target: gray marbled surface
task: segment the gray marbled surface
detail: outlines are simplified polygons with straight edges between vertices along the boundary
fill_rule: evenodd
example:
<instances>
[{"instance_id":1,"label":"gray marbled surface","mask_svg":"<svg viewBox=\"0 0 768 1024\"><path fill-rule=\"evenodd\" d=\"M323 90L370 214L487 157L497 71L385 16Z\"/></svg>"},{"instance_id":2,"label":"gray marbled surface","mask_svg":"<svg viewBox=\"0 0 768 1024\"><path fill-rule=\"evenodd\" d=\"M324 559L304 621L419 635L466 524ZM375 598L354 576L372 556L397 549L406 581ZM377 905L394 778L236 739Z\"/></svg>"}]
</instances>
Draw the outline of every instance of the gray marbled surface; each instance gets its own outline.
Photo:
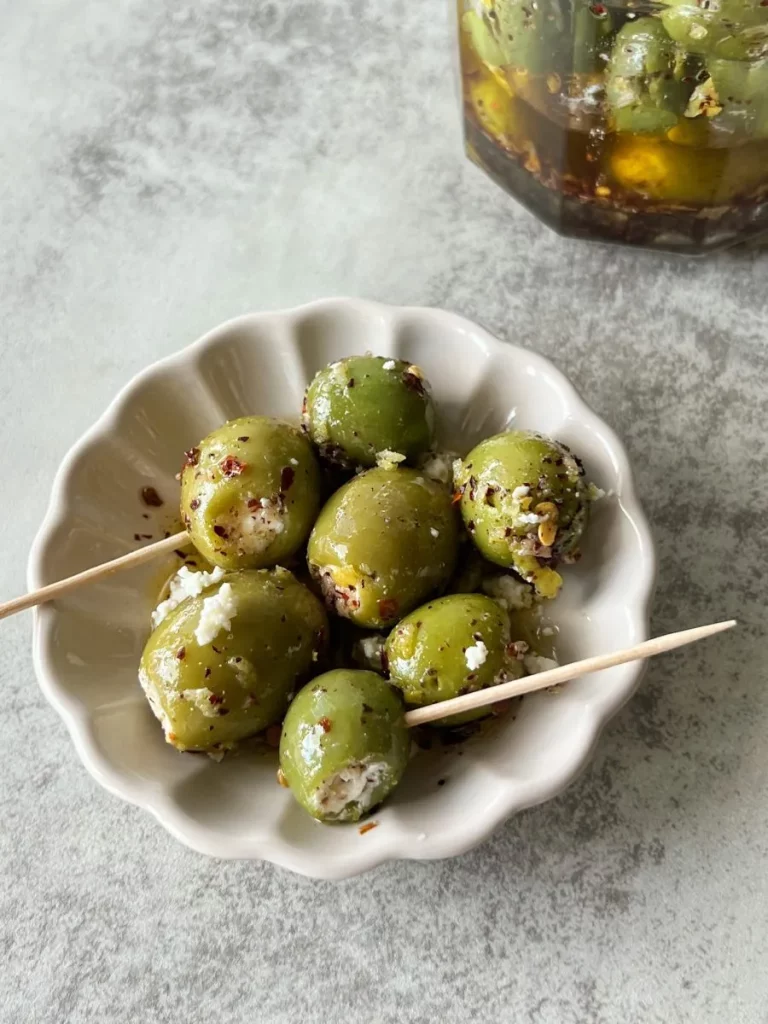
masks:
<instances>
[{"instance_id":1,"label":"gray marbled surface","mask_svg":"<svg viewBox=\"0 0 768 1024\"><path fill-rule=\"evenodd\" d=\"M560 798L509 821L484 847L452 862L391 865L345 884L314 883L258 863L214 863L179 847L151 818L104 793L80 765L60 723L33 680L27 615L0 624L0 742L5 753L0 794L0 1019L4 1022L262 1021L577 1024L735 1024L768 1021L767 942L768 773L765 641L767 256L749 252L697 262L564 241L542 228L460 157L444 3L112 0L3 1L0 40L0 346L0 462L4 557L0 563L0 595L22 591L27 550L46 506L52 474L66 450L134 372L234 314L341 293L452 308L550 356L626 441L659 542L660 576L653 626L659 632L735 614L743 622L737 634L654 662L638 695L606 731L590 769Z\"/></svg>"}]
</instances>

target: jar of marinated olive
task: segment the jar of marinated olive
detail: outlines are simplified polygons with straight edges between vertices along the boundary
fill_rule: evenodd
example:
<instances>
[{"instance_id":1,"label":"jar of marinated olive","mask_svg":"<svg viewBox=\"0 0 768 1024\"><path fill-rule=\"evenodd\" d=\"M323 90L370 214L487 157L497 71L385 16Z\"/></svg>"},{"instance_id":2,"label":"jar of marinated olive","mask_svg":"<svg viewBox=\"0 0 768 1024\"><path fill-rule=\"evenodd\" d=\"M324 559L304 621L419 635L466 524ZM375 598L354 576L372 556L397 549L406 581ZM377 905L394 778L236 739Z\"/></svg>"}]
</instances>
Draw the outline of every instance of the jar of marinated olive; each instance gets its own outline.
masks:
<instances>
[{"instance_id":1,"label":"jar of marinated olive","mask_svg":"<svg viewBox=\"0 0 768 1024\"><path fill-rule=\"evenodd\" d=\"M768 0L669 0L615 4L582 0L458 0L458 27L466 153L499 184L548 225L564 235L697 254L754 239L768 231Z\"/></svg>"}]
</instances>

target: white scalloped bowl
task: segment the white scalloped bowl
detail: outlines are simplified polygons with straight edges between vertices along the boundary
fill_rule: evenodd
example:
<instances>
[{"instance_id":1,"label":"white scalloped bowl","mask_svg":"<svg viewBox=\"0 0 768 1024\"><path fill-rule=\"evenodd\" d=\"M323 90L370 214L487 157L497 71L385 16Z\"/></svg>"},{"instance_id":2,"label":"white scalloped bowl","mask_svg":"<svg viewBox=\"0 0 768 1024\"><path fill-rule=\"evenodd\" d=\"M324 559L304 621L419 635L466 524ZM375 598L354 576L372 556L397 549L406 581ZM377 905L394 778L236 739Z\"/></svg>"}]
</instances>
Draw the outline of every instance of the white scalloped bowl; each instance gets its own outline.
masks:
<instances>
[{"instance_id":1,"label":"white scalloped bowl","mask_svg":"<svg viewBox=\"0 0 768 1024\"><path fill-rule=\"evenodd\" d=\"M513 424L558 437L583 457L591 480L616 495L597 503L581 562L567 570L565 587L549 613L559 628L558 650L562 661L598 654L645 640L654 575L654 555L648 528L635 494L626 454L614 434L590 411L563 376L542 356L497 340L475 324L446 312L341 299L321 301L293 310L245 316L223 324L185 350L148 368L130 383L66 458L56 477L49 510L30 555L28 582L33 589L135 548L134 533L159 534L177 506L180 454L225 420L251 412L295 418L308 380L328 361L367 350L405 358L424 367L443 416L443 443L466 452L477 440ZM63 718L86 767L107 790L152 812L173 835L194 849L214 856L264 859L309 876L342 879L392 858L430 859L456 855L476 845L510 814L556 795L584 767L602 727L633 692L641 675L639 665L625 665L573 682L557 694L543 692L523 699L516 717L501 718L487 736L466 743L460 757L452 747L419 756L393 798L375 814L378 827L361 836L355 826L322 826L310 819L275 781L275 758L250 752L216 763L203 757L179 754L166 744L137 683L137 666L146 637L160 567L150 565L87 587L35 612L34 659L43 692ZM167 503L161 510L145 509L138 500L141 487L153 485Z\"/></svg>"}]
</instances>

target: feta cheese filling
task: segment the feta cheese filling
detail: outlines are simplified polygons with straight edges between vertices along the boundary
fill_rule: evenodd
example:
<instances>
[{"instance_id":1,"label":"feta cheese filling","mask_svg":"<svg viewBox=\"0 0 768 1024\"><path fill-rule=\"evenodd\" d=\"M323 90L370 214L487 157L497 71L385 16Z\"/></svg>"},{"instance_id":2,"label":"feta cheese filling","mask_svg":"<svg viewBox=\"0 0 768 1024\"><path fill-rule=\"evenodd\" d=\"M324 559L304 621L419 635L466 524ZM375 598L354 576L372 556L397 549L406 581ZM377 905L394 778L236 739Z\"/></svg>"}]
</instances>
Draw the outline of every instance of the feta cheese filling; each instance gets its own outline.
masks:
<instances>
[{"instance_id":1,"label":"feta cheese filling","mask_svg":"<svg viewBox=\"0 0 768 1024\"><path fill-rule=\"evenodd\" d=\"M453 452L443 452L439 451L430 453L425 457L421 465L421 469L428 478L443 485L453 487L454 477L454 464L457 460L457 455Z\"/></svg>"},{"instance_id":2,"label":"feta cheese filling","mask_svg":"<svg viewBox=\"0 0 768 1024\"><path fill-rule=\"evenodd\" d=\"M509 575L501 575L484 580L481 588L485 594L495 599L499 605L507 610L520 610L530 608L534 605L534 592L531 586Z\"/></svg>"},{"instance_id":3,"label":"feta cheese filling","mask_svg":"<svg viewBox=\"0 0 768 1024\"><path fill-rule=\"evenodd\" d=\"M197 596L207 587L218 582L223 578L225 571L219 567L214 568L211 572L193 571L187 566L182 566L169 583L169 596L163 601L158 604L152 614L151 621L154 629L167 617L167 615L189 596Z\"/></svg>"},{"instance_id":4,"label":"feta cheese filling","mask_svg":"<svg viewBox=\"0 0 768 1024\"><path fill-rule=\"evenodd\" d=\"M316 807L328 816L340 816L350 805L355 804L363 812L371 807L376 790L389 774L389 766L385 763L376 763L352 762L323 782L317 789L315 795Z\"/></svg>"},{"instance_id":5,"label":"feta cheese filling","mask_svg":"<svg viewBox=\"0 0 768 1024\"><path fill-rule=\"evenodd\" d=\"M218 517L215 526L215 532L241 555L260 554L270 546L276 537L285 531L284 514L284 503L278 498L263 497L250 500L227 515Z\"/></svg>"},{"instance_id":6,"label":"feta cheese filling","mask_svg":"<svg viewBox=\"0 0 768 1024\"><path fill-rule=\"evenodd\" d=\"M237 600L230 583L222 583L218 591L213 595L204 599L195 633L196 640L201 646L211 643L222 630L230 630L232 620L235 616L237 611Z\"/></svg>"}]
</instances>

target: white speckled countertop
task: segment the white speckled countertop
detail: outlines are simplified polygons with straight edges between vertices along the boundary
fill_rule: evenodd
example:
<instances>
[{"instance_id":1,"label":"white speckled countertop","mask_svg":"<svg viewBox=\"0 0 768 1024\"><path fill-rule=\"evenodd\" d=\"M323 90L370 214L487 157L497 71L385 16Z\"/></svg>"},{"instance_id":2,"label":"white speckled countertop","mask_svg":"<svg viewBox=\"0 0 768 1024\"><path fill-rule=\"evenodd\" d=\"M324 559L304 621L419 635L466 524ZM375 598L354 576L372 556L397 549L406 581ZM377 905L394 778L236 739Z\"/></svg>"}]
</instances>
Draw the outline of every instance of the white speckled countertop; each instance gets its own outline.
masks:
<instances>
[{"instance_id":1,"label":"white speckled countertop","mask_svg":"<svg viewBox=\"0 0 768 1024\"><path fill-rule=\"evenodd\" d=\"M768 698L765 657L768 310L768 251L727 254L702 262L592 246L558 238L513 204L460 155L444 5L240 0L5 3L0 40L0 305L3 558L0 595L23 591L26 553L44 510L54 469L67 449L133 373L234 314L340 293L454 309L552 357L628 444L661 553L655 632L737 615L740 631L652 664L640 693L607 730L588 772L559 799L512 819L485 846L453 862L392 865L344 884L313 883L262 864L209 861L178 846L152 819L103 792L78 763L61 723L45 703L33 678L27 615L0 624L0 742L6 754L0 794L0 1021L127 1024L173 1021L358 1022L577 1024L763 1024L767 1020Z\"/></svg>"}]
</instances>

